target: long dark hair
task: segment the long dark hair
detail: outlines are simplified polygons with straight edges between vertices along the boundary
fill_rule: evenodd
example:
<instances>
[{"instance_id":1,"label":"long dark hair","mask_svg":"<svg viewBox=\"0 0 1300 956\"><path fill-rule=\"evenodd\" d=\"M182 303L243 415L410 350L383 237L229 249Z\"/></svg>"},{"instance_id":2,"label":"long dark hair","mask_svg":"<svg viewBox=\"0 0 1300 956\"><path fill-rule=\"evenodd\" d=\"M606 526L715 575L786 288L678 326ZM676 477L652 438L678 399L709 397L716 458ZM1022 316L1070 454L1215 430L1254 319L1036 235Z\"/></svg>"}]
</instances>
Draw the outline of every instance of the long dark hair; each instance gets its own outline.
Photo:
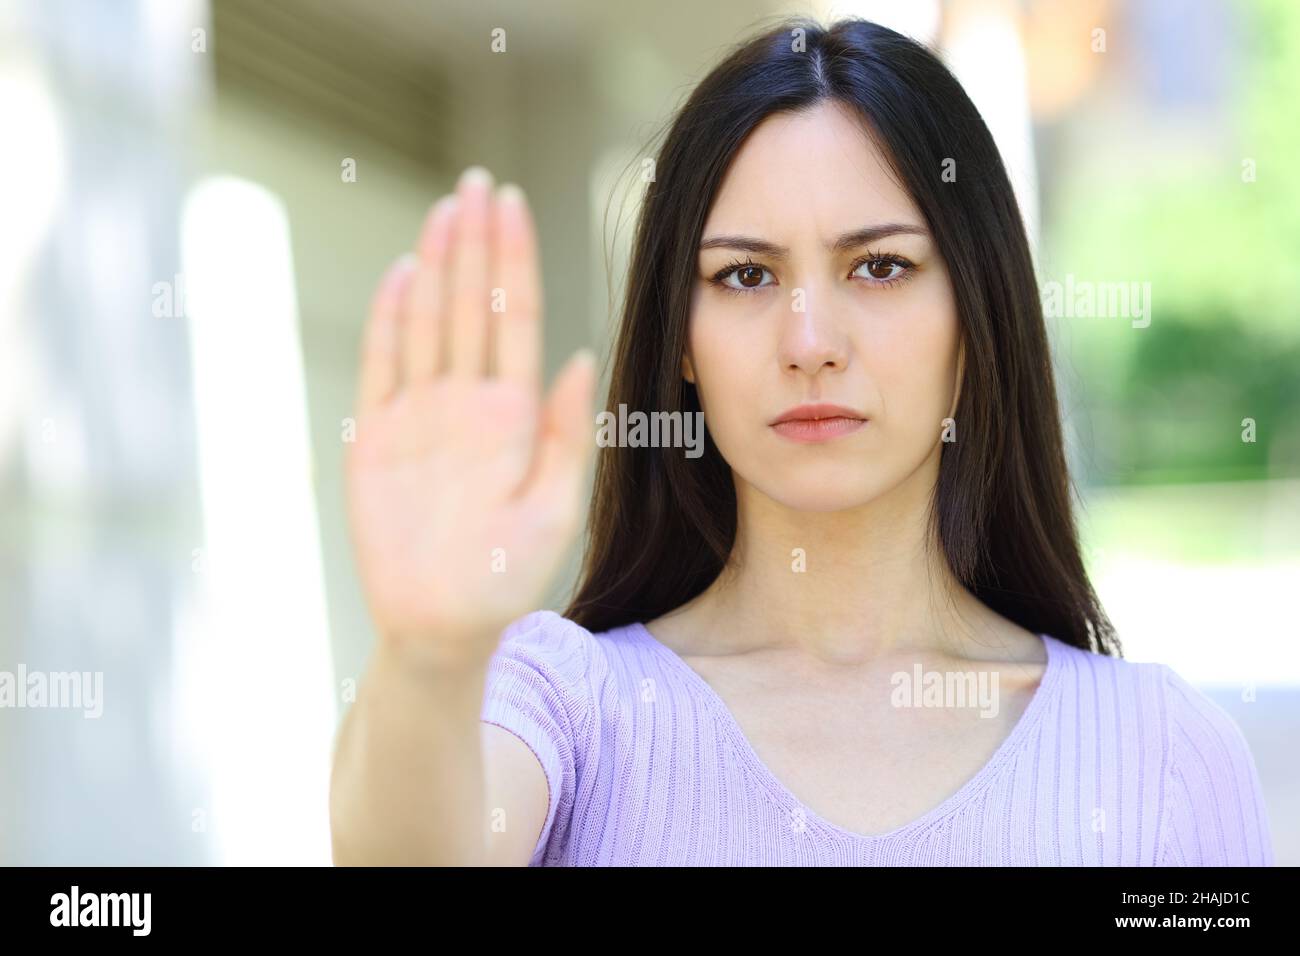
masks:
<instances>
[{"instance_id":1,"label":"long dark hair","mask_svg":"<svg viewBox=\"0 0 1300 956\"><path fill-rule=\"evenodd\" d=\"M986 605L1032 633L1047 633L1082 649L1121 656L1119 641L1087 577L1077 538L1050 355L1031 255L1015 196L994 141L970 99L939 59L922 45L875 23L845 18L828 27L794 16L739 45L691 92L659 148L633 240L627 288L606 407L692 413L701 409L696 390L681 374L698 246L709 209L726 170L747 135L768 115L835 100L857 111L926 221L951 276L966 354L957 418L960 440L944 444L929 523L956 578ZM737 518L733 474L711 440L694 460L671 448L599 448L582 571L565 616L594 632L657 617L696 597L720 575L732 550ZM941 181L945 158L956 159L956 181Z\"/></svg>"}]
</instances>

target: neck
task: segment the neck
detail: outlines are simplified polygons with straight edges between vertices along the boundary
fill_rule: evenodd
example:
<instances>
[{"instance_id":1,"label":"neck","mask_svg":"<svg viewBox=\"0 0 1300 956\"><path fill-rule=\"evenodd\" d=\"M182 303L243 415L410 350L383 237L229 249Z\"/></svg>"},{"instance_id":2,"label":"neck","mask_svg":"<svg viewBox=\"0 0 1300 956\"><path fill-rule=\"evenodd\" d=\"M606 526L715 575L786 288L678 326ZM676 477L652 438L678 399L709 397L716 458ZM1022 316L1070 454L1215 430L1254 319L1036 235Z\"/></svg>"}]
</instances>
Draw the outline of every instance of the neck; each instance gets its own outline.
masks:
<instances>
[{"instance_id":1,"label":"neck","mask_svg":"<svg viewBox=\"0 0 1300 956\"><path fill-rule=\"evenodd\" d=\"M732 644L727 649L798 648L832 663L860 663L918 650L955 653L956 641L991 629L993 613L958 583L927 524L927 511L938 468L923 468L888 494L856 508L830 512L793 511L737 478L738 526L731 560L717 580L693 602L703 623L727 621L727 626L707 629Z\"/></svg>"}]
</instances>

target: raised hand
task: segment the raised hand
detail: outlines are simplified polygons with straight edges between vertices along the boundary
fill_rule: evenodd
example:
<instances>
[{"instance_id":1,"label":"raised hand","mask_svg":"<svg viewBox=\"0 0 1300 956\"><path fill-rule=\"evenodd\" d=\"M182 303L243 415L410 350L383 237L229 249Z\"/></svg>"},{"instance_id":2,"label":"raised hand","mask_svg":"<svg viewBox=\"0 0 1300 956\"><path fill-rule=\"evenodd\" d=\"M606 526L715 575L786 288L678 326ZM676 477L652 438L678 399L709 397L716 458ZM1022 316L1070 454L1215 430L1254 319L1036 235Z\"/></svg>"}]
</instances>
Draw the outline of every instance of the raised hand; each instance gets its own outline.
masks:
<instances>
[{"instance_id":1,"label":"raised hand","mask_svg":"<svg viewBox=\"0 0 1300 956\"><path fill-rule=\"evenodd\" d=\"M349 519L361 581L379 637L417 666L481 664L492 652L506 623L538 607L581 523L583 479L594 439L592 410L595 376L593 355L584 349L569 359L544 401L541 395L542 287L535 230L522 190L508 184L493 194L493 179L484 169L473 167L462 176L455 192L436 202L424 222L416 253L397 261L378 284L364 338L355 436L346 457Z\"/></svg>"}]
</instances>

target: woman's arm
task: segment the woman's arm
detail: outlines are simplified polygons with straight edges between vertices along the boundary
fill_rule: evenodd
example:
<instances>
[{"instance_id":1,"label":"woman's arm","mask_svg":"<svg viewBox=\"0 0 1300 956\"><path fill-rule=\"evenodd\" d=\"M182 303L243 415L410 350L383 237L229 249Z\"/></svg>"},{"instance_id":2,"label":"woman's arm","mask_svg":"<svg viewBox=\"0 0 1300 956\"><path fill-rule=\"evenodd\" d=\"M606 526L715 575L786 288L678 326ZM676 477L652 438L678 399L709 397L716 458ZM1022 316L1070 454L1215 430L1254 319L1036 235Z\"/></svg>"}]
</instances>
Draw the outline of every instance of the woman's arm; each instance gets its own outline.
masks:
<instances>
[{"instance_id":1,"label":"woman's arm","mask_svg":"<svg viewBox=\"0 0 1300 956\"><path fill-rule=\"evenodd\" d=\"M331 785L330 806L334 860L337 865L527 865L548 811L548 784L535 755L518 737L492 724L479 722L487 663L427 672L410 669L383 648L375 654L340 730ZM510 821L509 827L493 827L494 818Z\"/></svg>"},{"instance_id":2,"label":"woman's arm","mask_svg":"<svg viewBox=\"0 0 1300 956\"><path fill-rule=\"evenodd\" d=\"M491 177L481 170L462 177L456 195L434 204L416 251L389 270L375 295L364 338L355 437L345 455L349 521L360 579L379 639L354 703L339 731L331 780L330 815L336 863L528 863L549 812L548 784L539 760L517 736L479 724L489 667L506 625L538 607L581 523L582 482L592 445L594 367L589 355L572 358L545 399L541 394L541 284L534 229L524 198L516 187L493 196Z\"/></svg>"}]
</instances>

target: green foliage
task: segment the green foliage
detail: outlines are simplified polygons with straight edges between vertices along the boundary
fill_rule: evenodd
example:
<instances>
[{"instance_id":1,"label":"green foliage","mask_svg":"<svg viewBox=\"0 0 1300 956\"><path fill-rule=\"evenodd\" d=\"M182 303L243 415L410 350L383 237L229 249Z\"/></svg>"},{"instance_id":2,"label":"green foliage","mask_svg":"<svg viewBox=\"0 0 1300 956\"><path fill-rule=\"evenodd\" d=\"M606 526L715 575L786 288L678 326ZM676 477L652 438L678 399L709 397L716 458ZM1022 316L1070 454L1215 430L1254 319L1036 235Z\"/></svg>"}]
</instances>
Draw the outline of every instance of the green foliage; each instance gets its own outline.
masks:
<instances>
[{"instance_id":1,"label":"green foliage","mask_svg":"<svg viewBox=\"0 0 1300 956\"><path fill-rule=\"evenodd\" d=\"M1300 5L1286 0L1254 0L1234 8L1239 16L1222 99L1200 119L1211 128L1198 130L1195 117L1153 116L1149 127L1125 127L1117 117L1111 130L1062 130L1067 146L1052 200L1042 281L1061 280L1067 272L1082 281L1151 282L1151 325L1133 329L1125 319L1058 319L1058 347L1065 349L1075 383L1071 400L1081 403L1090 426L1085 436L1086 478L1093 483L1196 482L1300 475L1300 180L1293 167L1300 150ZM1256 442L1242 442L1243 418L1255 419ZM1253 162L1253 181L1242 172Z\"/></svg>"}]
</instances>

